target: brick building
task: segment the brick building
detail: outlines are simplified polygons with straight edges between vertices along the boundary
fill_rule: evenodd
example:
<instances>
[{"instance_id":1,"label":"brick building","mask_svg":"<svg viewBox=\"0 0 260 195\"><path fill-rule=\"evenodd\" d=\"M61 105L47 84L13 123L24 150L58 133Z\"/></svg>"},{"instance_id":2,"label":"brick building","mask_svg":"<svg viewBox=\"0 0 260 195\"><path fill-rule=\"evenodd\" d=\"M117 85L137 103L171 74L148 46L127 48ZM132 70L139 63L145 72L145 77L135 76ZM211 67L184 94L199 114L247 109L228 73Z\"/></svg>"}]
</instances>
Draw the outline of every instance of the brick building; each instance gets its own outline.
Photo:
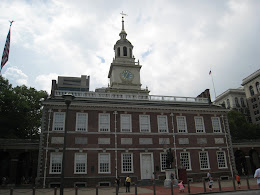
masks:
<instances>
[{"instance_id":1,"label":"brick building","mask_svg":"<svg viewBox=\"0 0 260 195\"><path fill-rule=\"evenodd\" d=\"M109 87L100 89L95 92L89 92L54 90L52 96L42 102L43 107L42 130L39 151L38 180L39 184L50 186L59 185L61 175L64 138L64 130L67 128L65 177L64 184L68 186L78 185L82 186L107 185L112 185L117 176L123 179L128 175L136 182L153 179L158 180L165 180L166 155L168 148L172 149L174 156L174 166L178 168L186 168L187 176L190 180L201 180L210 169L215 178L232 176L235 167L226 109L220 106L212 105L208 98L196 97L177 97L149 95L149 90L141 88L140 76L141 66L139 62L135 62L133 55L133 46L126 38L127 34L124 29L124 23L122 19L122 28L119 39L114 46L115 55L108 74L110 81ZM68 108L65 104L63 95L69 93L75 97ZM67 111L68 123L65 128L66 111Z\"/></svg>"}]
</instances>

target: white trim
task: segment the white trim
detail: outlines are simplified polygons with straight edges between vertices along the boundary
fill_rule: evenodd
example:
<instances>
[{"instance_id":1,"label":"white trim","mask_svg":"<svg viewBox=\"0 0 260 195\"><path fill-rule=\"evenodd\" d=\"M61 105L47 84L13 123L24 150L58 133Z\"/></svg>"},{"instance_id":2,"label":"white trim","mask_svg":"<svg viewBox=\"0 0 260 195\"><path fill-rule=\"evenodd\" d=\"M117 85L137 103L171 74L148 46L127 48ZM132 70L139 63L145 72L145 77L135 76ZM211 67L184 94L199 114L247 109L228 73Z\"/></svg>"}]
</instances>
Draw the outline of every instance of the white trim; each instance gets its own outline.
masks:
<instances>
[{"instance_id":1,"label":"white trim","mask_svg":"<svg viewBox=\"0 0 260 195\"><path fill-rule=\"evenodd\" d=\"M87 132L88 130L88 113L77 112L76 115L76 125L75 129L76 127L75 131L82 132ZM79 114L83 114L82 115L84 114L86 118L85 129L86 130L78 130L78 124Z\"/></svg>"},{"instance_id":2,"label":"white trim","mask_svg":"<svg viewBox=\"0 0 260 195\"><path fill-rule=\"evenodd\" d=\"M167 152L161 152L160 155L160 166L161 172L165 172L165 169L161 169L163 168L162 165L162 154L166 154L167 156ZM166 159L165 160L166 162Z\"/></svg>"},{"instance_id":3,"label":"white trim","mask_svg":"<svg viewBox=\"0 0 260 195\"><path fill-rule=\"evenodd\" d=\"M74 174L87 174L87 153L74 153ZM84 155L85 157L84 156L85 160L85 172L76 172L76 155Z\"/></svg>"},{"instance_id":4,"label":"white trim","mask_svg":"<svg viewBox=\"0 0 260 195\"><path fill-rule=\"evenodd\" d=\"M123 132L132 132L132 118L131 114L120 114L120 131ZM127 115L129 118L129 122L128 120L129 124L128 123L129 127L129 131L125 131L124 129L124 131L122 130L123 126L123 122L122 117L126 117Z\"/></svg>"},{"instance_id":5,"label":"white trim","mask_svg":"<svg viewBox=\"0 0 260 195\"><path fill-rule=\"evenodd\" d=\"M64 112L54 112L53 115L53 121L52 130L55 131L59 131L60 132L65 130L65 117L66 113ZM55 130L56 115L57 114L63 114L63 126L62 129L64 130Z\"/></svg>"},{"instance_id":6,"label":"white trim","mask_svg":"<svg viewBox=\"0 0 260 195\"><path fill-rule=\"evenodd\" d=\"M150 115L139 115L139 124L140 132L145 133L150 133L151 131L150 119ZM148 120L147 122L149 123L145 124L142 124L141 116L142 117L147 117L147 121ZM142 125L148 125L148 131L142 131Z\"/></svg>"},{"instance_id":7,"label":"white trim","mask_svg":"<svg viewBox=\"0 0 260 195\"><path fill-rule=\"evenodd\" d=\"M180 133L188 133L187 129L187 125L186 116L176 116L177 126L177 132ZM184 125L185 127L184 132L180 132L179 126L180 124L179 123L181 122L177 119L181 119L182 117L184 120ZM181 130L183 130L182 128Z\"/></svg>"},{"instance_id":8,"label":"white trim","mask_svg":"<svg viewBox=\"0 0 260 195\"><path fill-rule=\"evenodd\" d=\"M98 122L99 120L98 125L98 132L102 132L102 133L106 132L110 132L110 113L99 113L99 117ZM104 116L106 115L108 117L107 121L108 119L108 124L106 124L106 128L109 129L107 131L103 131L102 129L102 131L100 130L101 126L101 115L105 115Z\"/></svg>"},{"instance_id":9,"label":"white trim","mask_svg":"<svg viewBox=\"0 0 260 195\"><path fill-rule=\"evenodd\" d=\"M205 129L204 118L201 116L196 116L195 115L194 120L195 125L196 133L205 133ZM202 119L202 123L203 127L202 132L198 132L197 126L196 119ZM200 125L200 124L199 123L199 125Z\"/></svg>"},{"instance_id":10,"label":"white trim","mask_svg":"<svg viewBox=\"0 0 260 195\"><path fill-rule=\"evenodd\" d=\"M213 132L214 133L222 133L222 129L220 119L220 117L211 117L212 126ZM215 132L213 124L213 120L216 119L218 120L219 130L219 132Z\"/></svg>"},{"instance_id":11,"label":"white trim","mask_svg":"<svg viewBox=\"0 0 260 195\"><path fill-rule=\"evenodd\" d=\"M99 153L98 156L98 174L111 174L111 158L110 153ZM109 159L109 160L108 164L109 162L108 170L109 168L108 172L100 172L100 156L103 155L104 155L107 154Z\"/></svg>"},{"instance_id":12,"label":"white trim","mask_svg":"<svg viewBox=\"0 0 260 195\"><path fill-rule=\"evenodd\" d=\"M143 168L142 163L142 155L147 155L148 153L151 157L151 161L152 171L152 178L154 178L154 173L153 175L154 169L154 164L153 153L152 152L148 152L146 153L140 153L140 167L141 179L143 179L143 175L142 172ZM151 179L150 177L149 179Z\"/></svg>"},{"instance_id":13,"label":"white trim","mask_svg":"<svg viewBox=\"0 0 260 195\"><path fill-rule=\"evenodd\" d=\"M121 153L121 173L134 173L133 158L133 153ZM131 171L123 171L123 155L125 154L130 154L131 156Z\"/></svg>"},{"instance_id":14,"label":"white trim","mask_svg":"<svg viewBox=\"0 0 260 195\"><path fill-rule=\"evenodd\" d=\"M209 151L199 151L199 158L200 166L200 170L206 170L210 169L209 157L208 152ZM200 153L206 153L207 159L207 166L209 167L205 168L201 168L201 158Z\"/></svg>"},{"instance_id":15,"label":"white trim","mask_svg":"<svg viewBox=\"0 0 260 195\"><path fill-rule=\"evenodd\" d=\"M185 170L190 171L192 170L191 162L190 153L190 152L185 151L187 152L182 151L181 153L180 151L180 165L181 163L181 158L182 160L181 155L183 153L187 153L188 155L189 167L190 168ZM184 166L183 164L182 166ZM186 167L185 166L185 168L186 168Z\"/></svg>"},{"instance_id":16,"label":"white trim","mask_svg":"<svg viewBox=\"0 0 260 195\"><path fill-rule=\"evenodd\" d=\"M169 132L168 125L168 120L167 115L157 115L157 119L158 129L158 133L168 133ZM159 130L163 129L160 127L160 119L165 119L166 125L165 123L166 127L166 131L163 132Z\"/></svg>"},{"instance_id":17,"label":"white trim","mask_svg":"<svg viewBox=\"0 0 260 195\"><path fill-rule=\"evenodd\" d=\"M50 155L50 164L49 168L50 166L49 173L50 174L61 174L61 171L60 172L52 172L52 164L53 166L52 160L54 156L55 155L59 156L60 160L60 170L63 170L62 169L62 153L60 152L51 152Z\"/></svg>"},{"instance_id":18,"label":"white trim","mask_svg":"<svg viewBox=\"0 0 260 195\"><path fill-rule=\"evenodd\" d=\"M227 169L228 168L227 163L226 156L226 152L222 150L223 151L216 151L216 155L217 159L218 169ZM219 167L219 164L218 153L223 153L224 157L225 165L225 167Z\"/></svg>"}]
</instances>

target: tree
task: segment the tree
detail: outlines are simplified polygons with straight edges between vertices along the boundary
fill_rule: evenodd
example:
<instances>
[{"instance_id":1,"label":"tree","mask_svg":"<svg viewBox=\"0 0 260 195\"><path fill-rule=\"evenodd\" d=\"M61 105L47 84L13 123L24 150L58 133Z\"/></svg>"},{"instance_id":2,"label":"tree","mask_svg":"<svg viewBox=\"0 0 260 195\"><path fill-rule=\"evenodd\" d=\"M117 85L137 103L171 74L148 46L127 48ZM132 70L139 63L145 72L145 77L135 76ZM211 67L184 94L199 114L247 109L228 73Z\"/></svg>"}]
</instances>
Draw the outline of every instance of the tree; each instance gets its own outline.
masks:
<instances>
[{"instance_id":1,"label":"tree","mask_svg":"<svg viewBox=\"0 0 260 195\"><path fill-rule=\"evenodd\" d=\"M41 109L40 98L47 98L47 91L38 91L33 88L29 88L24 85L15 87L13 88L9 81L0 76L0 138L23 138L21 139L27 138L34 139L39 137L39 131L41 123Z\"/></svg>"},{"instance_id":2,"label":"tree","mask_svg":"<svg viewBox=\"0 0 260 195\"><path fill-rule=\"evenodd\" d=\"M248 122L243 114L237 111L233 110L232 110L228 112L228 115L230 130L231 135L233 140L243 140L241 139L253 140L260 139L260 126L253 124L252 124Z\"/></svg>"}]
</instances>

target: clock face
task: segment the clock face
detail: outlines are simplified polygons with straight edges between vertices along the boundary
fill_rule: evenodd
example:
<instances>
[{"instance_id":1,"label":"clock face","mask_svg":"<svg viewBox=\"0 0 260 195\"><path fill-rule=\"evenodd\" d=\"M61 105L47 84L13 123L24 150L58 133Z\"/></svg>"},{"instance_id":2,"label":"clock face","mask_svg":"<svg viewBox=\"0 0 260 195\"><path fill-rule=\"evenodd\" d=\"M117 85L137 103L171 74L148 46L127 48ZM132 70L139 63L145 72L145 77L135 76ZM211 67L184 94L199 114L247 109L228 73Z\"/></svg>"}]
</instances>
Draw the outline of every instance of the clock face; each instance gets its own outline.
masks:
<instances>
[{"instance_id":1,"label":"clock face","mask_svg":"<svg viewBox=\"0 0 260 195\"><path fill-rule=\"evenodd\" d=\"M132 81L134 77L134 76L130 71L126 70L124 70L121 74L121 79L124 81Z\"/></svg>"}]
</instances>

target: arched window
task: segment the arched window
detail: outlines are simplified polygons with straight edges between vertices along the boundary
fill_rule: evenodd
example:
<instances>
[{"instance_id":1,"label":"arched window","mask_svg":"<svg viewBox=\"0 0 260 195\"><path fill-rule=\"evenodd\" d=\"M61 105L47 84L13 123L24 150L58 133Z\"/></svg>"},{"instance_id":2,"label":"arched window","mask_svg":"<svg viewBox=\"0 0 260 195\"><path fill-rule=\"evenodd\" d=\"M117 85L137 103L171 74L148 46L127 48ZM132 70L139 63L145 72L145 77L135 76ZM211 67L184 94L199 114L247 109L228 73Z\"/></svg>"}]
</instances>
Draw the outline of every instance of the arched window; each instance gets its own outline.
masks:
<instances>
[{"instance_id":1,"label":"arched window","mask_svg":"<svg viewBox=\"0 0 260 195\"><path fill-rule=\"evenodd\" d=\"M252 86L250 86L249 89L251 96L254 96L254 91Z\"/></svg>"},{"instance_id":2,"label":"arched window","mask_svg":"<svg viewBox=\"0 0 260 195\"><path fill-rule=\"evenodd\" d=\"M243 98L241 96L240 100L242 108L243 107L245 107L245 103Z\"/></svg>"},{"instance_id":3,"label":"arched window","mask_svg":"<svg viewBox=\"0 0 260 195\"><path fill-rule=\"evenodd\" d=\"M258 93L260 92L259 83L260 82L256 82L256 89Z\"/></svg>"},{"instance_id":4,"label":"arched window","mask_svg":"<svg viewBox=\"0 0 260 195\"><path fill-rule=\"evenodd\" d=\"M231 100L227 99L227 107L229 110L230 106L230 101Z\"/></svg>"},{"instance_id":5,"label":"arched window","mask_svg":"<svg viewBox=\"0 0 260 195\"><path fill-rule=\"evenodd\" d=\"M222 104L221 103L222 107L226 108L226 104L224 100Z\"/></svg>"},{"instance_id":6,"label":"arched window","mask_svg":"<svg viewBox=\"0 0 260 195\"><path fill-rule=\"evenodd\" d=\"M130 58L132 58L132 49L130 47L129 50Z\"/></svg>"},{"instance_id":7,"label":"arched window","mask_svg":"<svg viewBox=\"0 0 260 195\"><path fill-rule=\"evenodd\" d=\"M240 105L237 97L235 97L235 101L236 107L240 107Z\"/></svg>"},{"instance_id":8,"label":"arched window","mask_svg":"<svg viewBox=\"0 0 260 195\"><path fill-rule=\"evenodd\" d=\"M125 47L123 47L123 55L126 56L127 56L127 48Z\"/></svg>"},{"instance_id":9,"label":"arched window","mask_svg":"<svg viewBox=\"0 0 260 195\"><path fill-rule=\"evenodd\" d=\"M120 47L118 47L117 50L117 56L120 57Z\"/></svg>"}]
</instances>

